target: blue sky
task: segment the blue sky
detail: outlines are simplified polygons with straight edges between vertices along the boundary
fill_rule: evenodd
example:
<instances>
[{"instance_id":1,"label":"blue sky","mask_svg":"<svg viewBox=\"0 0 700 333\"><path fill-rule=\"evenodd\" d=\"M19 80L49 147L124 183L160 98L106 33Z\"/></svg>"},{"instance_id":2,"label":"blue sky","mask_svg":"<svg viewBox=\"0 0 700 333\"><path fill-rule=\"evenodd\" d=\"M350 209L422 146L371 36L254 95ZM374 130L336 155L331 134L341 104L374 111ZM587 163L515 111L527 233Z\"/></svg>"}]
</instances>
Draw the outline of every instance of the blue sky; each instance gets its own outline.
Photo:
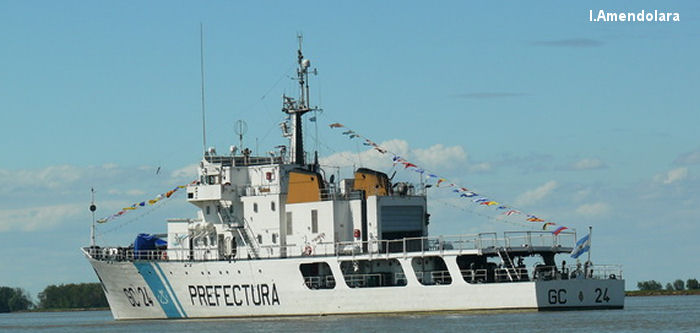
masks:
<instances>
[{"instance_id":1,"label":"blue sky","mask_svg":"<svg viewBox=\"0 0 700 333\"><path fill-rule=\"evenodd\" d=\"M207 143L222 152L239 141L232 129L235 120L244 119L250 127L243 143L262 152L285 142L279 135L280 95L294 93L293 72L298 32L304 33L304 51L320 74L312 79L312 101L322 107L318 132L307 126L307 148L313 148L316 135L321 139L320 152L325 162L346 165L367 165L391 172L392 164L326 127L338 121L414 160L425 167L498 200L582 231L593 224L593 262L623 264L630 289L639 281L700 278L697 235L700 216L700 118L697 108L700 103L700 4L694 1L553 1L488 3L464 1L432 3L399 1L346 2L118 1L0 1L0 125L0 245L0 285L20 286L35 294L51 283L97 281L78 249L88 242L90 186L97 189L99 215L109 215L125 205L146 199L192 179L201 150L199 23L205 24ZM434 188L431 193L432 233L450 234L510 230L514 226L483 218L477 208L455 202L449 195ZM104 244L128 243L141 231L162 232L165 218L193 216L194 212L180 195L153 211L142 211L100 227L98 240ZM680 13L680 23L593 23L588 20L589 10L615 11L668 11ZM397 177L416 180L410 172L399 172Z\"/></svg>"}]
</instances>

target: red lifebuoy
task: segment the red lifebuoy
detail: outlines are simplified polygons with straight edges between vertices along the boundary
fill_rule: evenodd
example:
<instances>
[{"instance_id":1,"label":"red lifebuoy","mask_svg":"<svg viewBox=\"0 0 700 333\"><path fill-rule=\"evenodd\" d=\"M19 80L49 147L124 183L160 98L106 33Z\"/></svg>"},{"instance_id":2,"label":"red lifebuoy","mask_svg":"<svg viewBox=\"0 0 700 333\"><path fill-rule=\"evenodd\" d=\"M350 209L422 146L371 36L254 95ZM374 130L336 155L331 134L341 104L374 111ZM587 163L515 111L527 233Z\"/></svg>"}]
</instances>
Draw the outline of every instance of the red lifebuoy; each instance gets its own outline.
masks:
<instances>
[{"instance_id":1,"label":"red lifebuoy","mask_svg":"<svg viewBox=\"0 0 700 333\"><path fill-rule=\"evenodd\" d=\"M355 238L360 238L361 236L361 231L358 229L354 229L354 234L353 234Z\"/></svg>"}]
</instances>

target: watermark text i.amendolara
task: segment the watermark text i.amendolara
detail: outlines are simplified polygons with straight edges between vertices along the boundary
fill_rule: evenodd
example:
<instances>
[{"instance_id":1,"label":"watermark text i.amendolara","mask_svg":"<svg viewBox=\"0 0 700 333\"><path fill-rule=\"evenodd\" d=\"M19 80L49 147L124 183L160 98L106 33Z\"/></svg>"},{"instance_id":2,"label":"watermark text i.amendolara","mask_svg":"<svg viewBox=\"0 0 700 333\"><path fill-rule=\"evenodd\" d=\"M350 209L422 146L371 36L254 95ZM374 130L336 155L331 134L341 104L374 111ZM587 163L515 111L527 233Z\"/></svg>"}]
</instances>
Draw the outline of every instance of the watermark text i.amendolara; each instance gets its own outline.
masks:
<instances>
[{"instance_id":1,"label":"watermark text i.amendolara","mask_svg":"<svg viewBox=\"0 0 700 333\"><path fill-rule=\"evenodd\" d=\"M635 12L630 11L624 12L612 12L601 9L597 11L593 10L589 10L589 21L592 22L680 22L680 16L678 12L669 12L656 10L648 11L643 10Z\"/></svg>"}]
</instances>

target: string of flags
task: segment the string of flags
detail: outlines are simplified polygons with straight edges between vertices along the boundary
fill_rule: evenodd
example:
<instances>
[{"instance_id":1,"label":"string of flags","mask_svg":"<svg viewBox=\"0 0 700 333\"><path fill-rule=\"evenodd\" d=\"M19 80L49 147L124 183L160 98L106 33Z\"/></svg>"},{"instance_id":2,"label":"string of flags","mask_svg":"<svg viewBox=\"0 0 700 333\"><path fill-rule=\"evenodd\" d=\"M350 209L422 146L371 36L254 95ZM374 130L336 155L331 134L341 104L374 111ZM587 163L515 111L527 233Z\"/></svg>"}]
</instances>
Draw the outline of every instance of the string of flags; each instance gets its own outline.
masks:
<instances>
[{"instance_id":1,"label":"string of flags","mask_svg":"<svg viewBox=\"0 0 700 333\"><path fill-rule=\"evenodd\" d=\"M99 219L95 222L100 223L105 223L111 220L122 216L128 212L147 206L150 206L155 204L162 200L169 198L177 191L186 187L186 185L180 185L166 192L159 194L152 199L139 202L133 204L129 206L123 208L116 213L110 216Z\"/></svg>"},{"instance_id":2,"label":"string of flags","mask_svg":"<svg viewBox=\"0 0 700 333\"><path fill-rule=\"evenodd\" d=\"M460 186L451 182L446 178L432 173L416 164L411 162L379 145L340 123L333 123L328 126L333 129L343 129L342 135L346 136L350 139L361 139L363 144L384 155L390 154L394 165L403 165L404 169L418 173L430 183L432 182L437 188L447 188L460 197L480 206L491 207L495 208L505 218L521 218L530 223L541 223L541 230L550 230L554 235L558 235L563 231L568 229L567 227L538 217L534 215L524 213L514 208L490 199L472 191L466 187Z\"/></svg>"}]
</instances>

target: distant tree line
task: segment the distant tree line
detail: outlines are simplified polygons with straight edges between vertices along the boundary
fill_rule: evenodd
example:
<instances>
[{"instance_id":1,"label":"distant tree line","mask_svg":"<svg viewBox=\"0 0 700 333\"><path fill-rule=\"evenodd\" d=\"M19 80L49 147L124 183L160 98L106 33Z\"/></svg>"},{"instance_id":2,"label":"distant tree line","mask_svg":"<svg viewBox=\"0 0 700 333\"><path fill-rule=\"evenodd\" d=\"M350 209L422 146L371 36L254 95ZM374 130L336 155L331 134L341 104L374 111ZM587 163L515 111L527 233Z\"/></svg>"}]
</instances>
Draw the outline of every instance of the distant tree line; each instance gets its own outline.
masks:
<instances>
[{"instance_id":1,"label":"distant tree line","mask_svg":"<svg viewBox=\"0 0 700 333\"><path fill-rule=\"evenodd\" d=\"M4 286L0 288L0 313L12 312L17 311L22 311L30 309L33 305L33 304L29 296L25 290L18 288L14 288Z\"/></svg>"},{"instance_id":2,"label":"distant tree line","mask_svg":"<svg viewBox=\"0 0 700 333\"><path fill-rule=\"evenodd\" d=\"M51 285L46 287L43 291L38 294L38 304L35 305L26 291L20 288L0 287L0 313L6 312L23 311L35 308L40 310L82 308L96 308L109 307L101 285L98 283L82 283L80 284L71 284Z\"/></svg>"},{"instance_id":3,"label":"distant tree line","mask_svg":"<svg viewBox=\"0 0 700 333\"><path fill-rule=\"evenodd\" d=\"M685 283L682 279L678 279L673 282L668 282L665 287L665 290L672 291L680 291L688 289L689 290L693 290L700 289L700 285L697 279L688 279ZM644 291L651 291L662 290L664 289L663 284L659 282L654 280L650 280L648 281L641 281L637 283L638 289Z\"/></svg>"},{"instance_id":4,"label":"distant tree line","mask_svg":"<svg viewBox=\"0 0 700 333\"><path fill-rule=\"evenodd\" d=\"M63 309L74 308L88 308L107 307L108 305L102 286L98 283L82 283L80 284L73 284L51 285L47 287L38 295L39 301L38 308L43 309L54 309L59 308Z\"/></svg>"}]
</instances>

